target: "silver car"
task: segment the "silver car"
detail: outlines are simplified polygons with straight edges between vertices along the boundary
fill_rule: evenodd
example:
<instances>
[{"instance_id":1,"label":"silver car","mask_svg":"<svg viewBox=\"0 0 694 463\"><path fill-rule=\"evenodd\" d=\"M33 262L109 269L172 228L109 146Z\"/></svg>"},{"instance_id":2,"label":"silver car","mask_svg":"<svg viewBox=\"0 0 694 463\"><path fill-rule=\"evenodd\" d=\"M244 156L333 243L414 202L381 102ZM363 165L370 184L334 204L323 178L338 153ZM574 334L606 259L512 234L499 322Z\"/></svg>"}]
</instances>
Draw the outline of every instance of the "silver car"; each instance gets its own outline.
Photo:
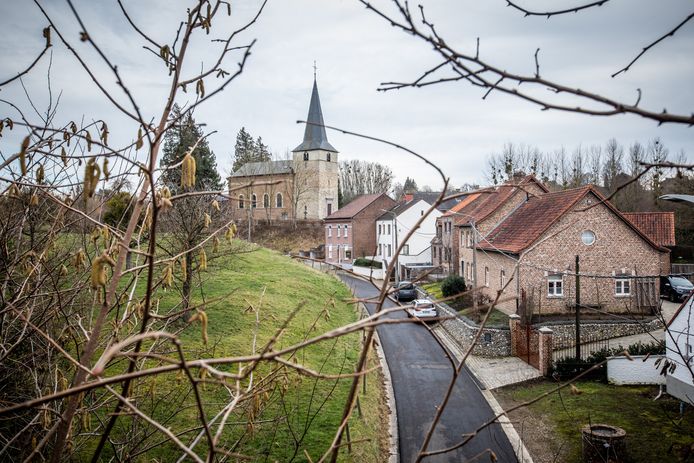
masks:
<instances>
[{"instance_id":1,"label":"silver car","mask_svg":"<svg viewBox=\"0 0 694 463\"><path fill-rule=\"evenodd\" d=\"M438 316L436 307L433 302L427 299L417 299L413 301L413 306L408 309L408 317L415 317L421 319L430 319L435 318Z\"/></svg>"}]
</instances>

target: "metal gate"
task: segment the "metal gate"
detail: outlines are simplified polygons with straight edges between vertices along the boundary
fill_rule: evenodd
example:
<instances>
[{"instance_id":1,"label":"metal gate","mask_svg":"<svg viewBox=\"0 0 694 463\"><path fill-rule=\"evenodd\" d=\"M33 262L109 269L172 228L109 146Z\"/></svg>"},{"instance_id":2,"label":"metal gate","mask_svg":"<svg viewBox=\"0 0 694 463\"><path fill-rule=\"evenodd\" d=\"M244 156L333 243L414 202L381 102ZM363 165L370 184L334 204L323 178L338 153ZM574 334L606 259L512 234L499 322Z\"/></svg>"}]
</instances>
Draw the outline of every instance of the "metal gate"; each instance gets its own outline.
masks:
<instances>
[{"instance_id":1,"label":"metal gate","mask_svg":"<svg viewBox=\"0 0 694 463\"><path fill-rule=\"evenodd\" d=\"M518 330L516 330L514 342L516 355L527 363L534 367L539 369L539 331L532 326L532 322L533 302L528 300L525 290L521 290L521 298L518 309L520 317L520 325Z\"/></svg>"}]
</instances>

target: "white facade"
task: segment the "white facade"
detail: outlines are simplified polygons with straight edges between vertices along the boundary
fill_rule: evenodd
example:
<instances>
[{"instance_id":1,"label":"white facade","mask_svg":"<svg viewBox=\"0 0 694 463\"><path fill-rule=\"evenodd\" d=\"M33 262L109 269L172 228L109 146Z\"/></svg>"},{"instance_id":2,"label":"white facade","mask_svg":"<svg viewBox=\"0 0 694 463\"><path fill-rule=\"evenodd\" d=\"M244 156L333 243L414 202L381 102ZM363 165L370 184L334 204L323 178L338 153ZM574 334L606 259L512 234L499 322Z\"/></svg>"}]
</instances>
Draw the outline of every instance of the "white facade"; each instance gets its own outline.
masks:
<instances>
[{"instance_id":1,"label":"white facade","mask_svg":"<svg viewBox=\"0 0 694 463\"><path fill-rule=\"evenodd\" d=\"M640 356L634 356L630 359L624 356L610 357L607 362L607 378L609 383L619 385L647 385L666 384L665 376L660 375L660 367L662 367L662 361L663 355L652 355L647 357L642 355Z\"/></svg>"},{"instance_id":2,"label":"white facade","mask_svg":"<svg viewBox=\"0 0 694 463\"><path fill-rule=\"evenodd\" d=\"M684 303L667 326L665 335L666 341L666 354L668 361L676 365L675 371L667 375L666 382L668 394L690 404L694 405L694 315L691 310L694 302L694 297L690 297Z\"/></svg>"},{"instance_id":3,"label":"white facade","mask_svg":"<svg viewBox=\"0 0 694 463\"><path fill-rule=\"evenodd\" d=\"M416 224L432 205L423 200L414 200L415 204L398 206L395 210L386 214L376 221L376 240L377 244L376 259L383 262L385 266L389 265L400 243L406 237ZM443 214L435 208L424 220L419 227L406 242L397 262L401 265L412 264L431 264L432 260L431 253L431 241L436 233L436 218ZM398 209L402 210L399 214Z\"/></svg>"}]
</instances>

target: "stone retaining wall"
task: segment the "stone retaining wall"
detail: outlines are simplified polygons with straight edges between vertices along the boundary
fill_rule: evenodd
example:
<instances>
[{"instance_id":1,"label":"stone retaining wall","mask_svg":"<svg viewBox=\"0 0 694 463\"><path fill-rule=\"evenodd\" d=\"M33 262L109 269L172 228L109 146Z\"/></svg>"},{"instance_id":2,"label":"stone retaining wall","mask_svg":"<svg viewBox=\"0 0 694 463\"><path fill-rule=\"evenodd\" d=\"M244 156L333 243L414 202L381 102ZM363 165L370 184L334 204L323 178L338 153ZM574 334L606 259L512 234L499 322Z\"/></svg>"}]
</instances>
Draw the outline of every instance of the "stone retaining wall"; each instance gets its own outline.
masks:
<instances>
[{"instance_id":1,"label":"stone retaining wall","mask_svg":"<svg viewBox=\"0 0 694 463\"><path fill-rule=\"evenodd\" d=\"M488 357L505 357L511 355L511 337L509 328L489 328L485 327L480 335L480 337L472 352L473 355ZM438 304L440 316L452 315L456 318L443 321L440 323L444 329L450 333L463 349L469 348L479 328L477 324L470 320L466 317L458 315L455 310L443 303Z\"/></svg>"},{"instance_id":2,"label":"stone retaining wall","mask_svg":"<svg viewBox=\"0 0 694 463\"><path fill-rule=\"evenodd\" d=\"M581 323L581 337L584 343L587 340L602 340L645 333L664 328L662 323L659 319L655 318L641 323L633 322L593 322L595 321ZM537 329L542 326L546 326L553 330L553 349L558 350L575 346L575 324L569 321L563 321L559 322L547 322L534 325Z\"/></svg>"}]
</instances>

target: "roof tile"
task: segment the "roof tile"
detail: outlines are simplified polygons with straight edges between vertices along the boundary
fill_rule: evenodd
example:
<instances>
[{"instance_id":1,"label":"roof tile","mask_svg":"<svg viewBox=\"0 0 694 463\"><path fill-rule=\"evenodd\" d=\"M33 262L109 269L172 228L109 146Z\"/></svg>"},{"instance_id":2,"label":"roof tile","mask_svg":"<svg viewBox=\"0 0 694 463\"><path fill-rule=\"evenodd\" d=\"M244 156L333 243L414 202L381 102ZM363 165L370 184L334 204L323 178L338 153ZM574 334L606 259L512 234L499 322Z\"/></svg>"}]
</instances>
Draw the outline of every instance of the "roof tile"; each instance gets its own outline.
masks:
<instances>
[{"instance_id":1,"label":"roof tile","mask_svg":"<svg viewBox=\"0 0 694 463\"><path fill-rule=\"evenodd\" d=\"M674 212L634 212L632 213L622 213L625 217L646 235L657 244L661 246L675 246L675 221Z\"/></svg>"}]
</instances>

